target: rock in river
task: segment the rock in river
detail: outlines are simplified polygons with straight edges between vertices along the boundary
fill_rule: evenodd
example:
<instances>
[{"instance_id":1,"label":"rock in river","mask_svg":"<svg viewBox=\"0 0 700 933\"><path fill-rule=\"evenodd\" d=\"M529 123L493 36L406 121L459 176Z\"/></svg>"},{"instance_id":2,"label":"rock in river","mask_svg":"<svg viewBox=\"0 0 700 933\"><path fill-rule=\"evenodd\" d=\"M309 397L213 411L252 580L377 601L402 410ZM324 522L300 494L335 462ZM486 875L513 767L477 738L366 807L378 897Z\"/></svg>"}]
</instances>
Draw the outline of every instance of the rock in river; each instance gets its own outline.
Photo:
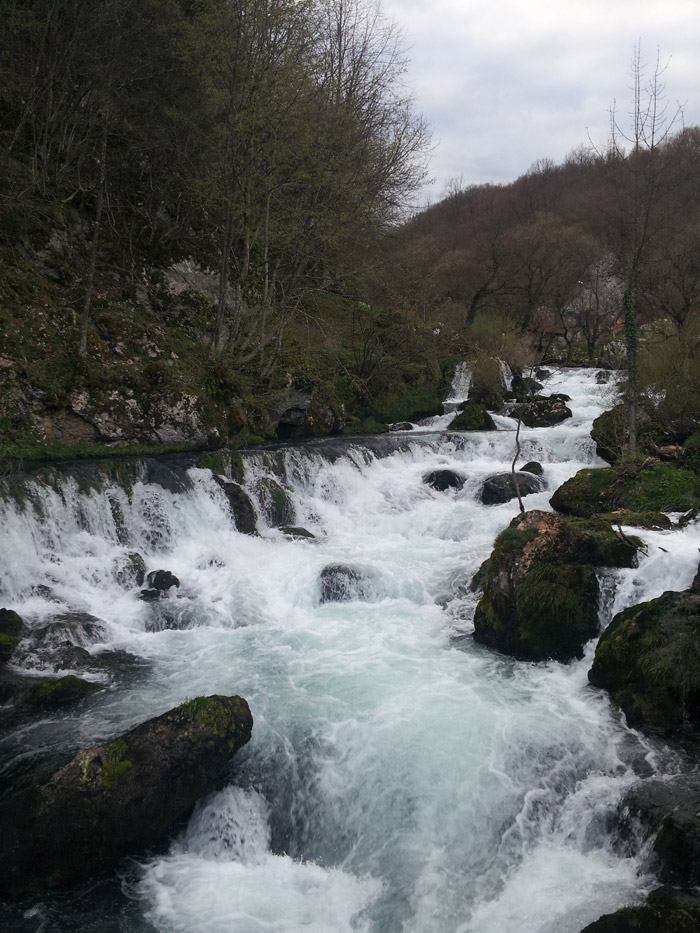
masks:
<instances>
[{"instance_id":1,"label":"rock in river","mask_svg":"<svg viewBox=\"0 0 700 933\"><path fill-rule=\"evenodd\" d=\"M78 882L116 863L123 856L147 846L164 834L173 822L185 816L199 798L212 790L238 749L249 741L253 721L246 701L239 697L198 697L137 727L106 744L79 752L74 759L41 783L28 786L0 804L0 897L17 900L46 889L65 887Z\"/></svg>"}]
</instances>

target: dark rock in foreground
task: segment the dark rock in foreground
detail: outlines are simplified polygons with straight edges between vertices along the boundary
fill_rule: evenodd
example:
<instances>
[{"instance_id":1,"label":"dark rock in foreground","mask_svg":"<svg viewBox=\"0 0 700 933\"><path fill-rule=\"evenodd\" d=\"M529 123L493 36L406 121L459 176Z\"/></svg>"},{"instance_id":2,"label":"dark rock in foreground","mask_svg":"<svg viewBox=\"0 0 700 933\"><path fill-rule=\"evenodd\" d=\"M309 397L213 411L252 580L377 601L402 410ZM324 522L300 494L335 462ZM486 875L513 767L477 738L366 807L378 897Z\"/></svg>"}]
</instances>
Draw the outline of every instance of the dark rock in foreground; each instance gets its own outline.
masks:
<instances>
[{"instance_id":1,"label":"dark rock in foreground","mask_svg":"<svg viewBox=\"0 0 700 933\"><path fill-rule=\"evenodd\" d=\"M682 592L666 592L656 599L624 609L615 616L599 641L589 679L594 686L605 688L625 713L630 724L646 726L669 733L700 725L700 580L698 575L690 589Z\"/></svg>"},{"instance_id":2,"label":"dark rock in foreground","mask_svg":"<svg viewBox=\"0 0 700 933\"><path fill-rule=\"evenodd\" d=\"M643 905L623 908L612 914L606 915L585 927L582 933L696 933L700 928L700 899L694 894L666 888L661 888L651 893Z\"/></svg>"},{"instance_id":3,"label":"dark rock in foreground","mask_svg":"<svg viewBox=\"0 0 700 933\"><path fill-rule=\"evenodd\" d=\"M440 469L429 472L422 477L424 483L429 486L438 491L445 491L448 489L454 489L459 490L463 487L466 480L466 476L449 469Z\"/></svg>"},{"instance_id":4,"label":"dark rock in foreground","mask_svg":"<svg viewBox=\"0 0 700 933\"><path fill-rule=\"evenodd\" d=\"M543 511L531 511L516 517L507 529L498 536L491 556L478 574L483 593L475 612L475 640L509 655L526 660L544 660L550 658L563 661L582 656L584 644L598 632L598 584L594 566L636 566L636 550L604 525L572 521Z\"/></svg>"},{"instance_id":5,"label":"dark rock in foreground","mask_svg":"<svg viewBox=\"0 0 700 933\"><path fill-rule=\"evenodd\" d=\"M249 741L253 721L246 701L239 697L199 697L139 726L107 744L80 752L73 760L41 784L23 790L0 804L0 897L17 900L47 889L70 886L116 863L122 856L145 847L166 832L173 822L185 816L200 797L211 791L238 749Z\"/></svg>"},{"instance_id":6,"label":"dark rock in foreground","mask_svg":"<svg viewBox=\"0 0 700 933\"><path fill-rule=\"evenodd\" d=\"M540 492L545 488L543 481L537 476L530 472L516 471L515 477L510 471L493 475L486 480L482 488L481 500L484 504L488 505L505 503L517 497L516 484L516 478L521 497Z\"/></svg>"}]
</instances>

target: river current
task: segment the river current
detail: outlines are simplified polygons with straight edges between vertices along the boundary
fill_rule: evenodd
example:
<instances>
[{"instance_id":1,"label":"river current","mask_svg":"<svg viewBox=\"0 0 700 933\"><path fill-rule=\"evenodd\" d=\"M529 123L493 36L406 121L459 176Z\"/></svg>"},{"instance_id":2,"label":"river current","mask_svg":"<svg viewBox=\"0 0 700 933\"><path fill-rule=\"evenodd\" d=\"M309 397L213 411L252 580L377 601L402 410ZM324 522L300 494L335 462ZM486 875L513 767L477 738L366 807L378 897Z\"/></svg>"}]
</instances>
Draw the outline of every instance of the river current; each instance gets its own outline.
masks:
<instances>
[{"instance_id":1,"label":"river current","mask_svg":"<svg viewBox=\"0 0 700 933\"><path fill-rule=\"evenodd\" d=\"M570 664L517 662L478 646L470 637L476 600L468 585L500 532L517 513L517 502L485 507L478 498L485 477L511 467L515 421L496 415L497 432L448 433L449 416L379 440L345 439L247 453L245 485L260 501L259 538L237 533L224 494L208 469L189 469L193 488L177 493L147 482L84 493L68 478L60 490L42 484L25 504L1 503L0 602L31 623L75 609L101 619L101 636L88 650L120 649L147 662L136 673L108 685L85 709L9 731L0 746L4 761L16 761L52 744L94 745L199 694L239 694L248 700L254 717L253 739L236 758L227 785L201 803L168 846L122 866L120 880L33 902L6 915L8 929L196 933L576 933L600 915L640 900L653 883L639 855L619 856L609 841L609 816L633 780L675 768L674 756L628 728L603 693L586 684L594 643L583 660ZM545 508L554 489L584 466L602 466L589 435L592 421L613 399L588 370L564 370L551 377L545 391L568 393L574 417L558 427L521 430L522 459L542 462L547 491L525 498L526 508ZM641 532L649 550L636 570L604 571L601 625L619 608L689 585L696 571L700 529L692 524L681 532ZM118 582L117 570L133 550L143 554L148 570L169 569L182 583L155 607ZM270 477L286 486L294 506L294 522L316 537L292 539L266 521L260 491ZM357 586L342 603L321 601L321 572L331 564L349 567ZM463 489L438 492L422 482L427 471L450 468L467 476ZM469 374L461 371L459 388L466 394Z\"/></svg>"}]
</instances>

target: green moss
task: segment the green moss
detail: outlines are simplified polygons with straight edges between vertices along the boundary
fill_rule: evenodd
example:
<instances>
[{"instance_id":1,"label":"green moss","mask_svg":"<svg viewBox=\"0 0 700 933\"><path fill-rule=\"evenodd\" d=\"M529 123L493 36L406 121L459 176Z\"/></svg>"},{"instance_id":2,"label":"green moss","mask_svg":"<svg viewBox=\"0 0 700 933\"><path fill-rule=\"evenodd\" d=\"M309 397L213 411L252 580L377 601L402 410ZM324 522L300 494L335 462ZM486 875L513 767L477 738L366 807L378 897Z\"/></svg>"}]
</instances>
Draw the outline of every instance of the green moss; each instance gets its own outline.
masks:
<instances>
[{"instance_id":1,"label":"green moss","mask_svg":"<svg viewBox=\"0 0 700 933\"><path fill-rule=\"evenodd\" d=\"M213 452L207 452L200 454L197 460L197 467L204 469L209 469L213 473L224 475L228 474L228 459L226 455L223 451L215 451Z\"/></svg>"},{"instance_id":2,"label":"green moss","mask_svg":"<svg viewBox=\"0 0 700 933\"><path fill-rule=\"evenodd\" d=\"M474 402L468 402L463 408L459 415L456 416L449 425L449 430L461 430L465 431L482 430L495 430L495 425L485 406Z\"/></svg>"},{"instance_id":3,"label":"green moss","mask_svg":"<svg viewBox=\"0 0 700 933\"><path fill-rule=\"evenodd\" d=\"M211 706L211 700L209 697L199 696L192 698L186 698L184 702L177 708L177 714L183 718L192 721L197 720L200 714L205 713Z\"/></svg>"},{"instance_id":4,"label":"green moss","mask_svg":"<svg viewBox=\"0 0 700 933\"><path fill-rule=\"evenodd\" d=\"M126 771L132 767L132 762L126 758L128 747L126 741L120 738L114 741L105 747L104 755L102 759L102 782L106 787L110 787L123 776Z\"/></svg>"},{"instance_id":5,"label":"green moss","mask_svg":"<svg viewBox=\"0 0 700 933\"><path fill-rule=\"evenodd\" d=\"M700 504L700 477L691 471L671 463L656 463L640 471L634 482L629 482L619 497L620 505L638 512L651 511L686 511Z\"/></svg>"},{"instance_id":6,"label":"green moss","mask_svg":"<svg viewBox=\"0 0 700 933\"><path fill-rule=\"evenodd\" d=\"M17 644L18 639L5 633L0 633L0 662L6 662L11 656Z\"/></svg>"},{"instance_id":7,"label":"green moss","mask_svg":"<svg viewBox=\"0 0 700 933\"><path fill-rule=\"evenodd\" d=\"M32 706L45 708L65 706L79 701L99 688L95 685L73 675L68 675L61 678L44 680L32 687L23 697L23 701Z\"/></svg>"}]
</instances>

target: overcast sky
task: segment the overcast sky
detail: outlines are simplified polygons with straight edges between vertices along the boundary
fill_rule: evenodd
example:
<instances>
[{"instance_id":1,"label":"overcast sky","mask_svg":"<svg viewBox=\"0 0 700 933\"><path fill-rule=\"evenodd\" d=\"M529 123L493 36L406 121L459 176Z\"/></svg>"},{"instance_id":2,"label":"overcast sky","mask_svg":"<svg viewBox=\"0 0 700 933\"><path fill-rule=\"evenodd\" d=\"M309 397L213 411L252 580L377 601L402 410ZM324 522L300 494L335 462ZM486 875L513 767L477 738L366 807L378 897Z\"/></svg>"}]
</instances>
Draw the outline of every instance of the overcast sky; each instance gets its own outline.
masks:
<instances>
[{"instance_id":1,"label":"overcast sky","mask_svg":"<svg viewBox=\"0 0 700 933\"><path fill-rule=\"evenodd\" d=\"M440 200L448 180L462 176L464 185L488 182L510 182L525 172L536 159L549 158L558 163L573 149L591 139L604 145L608 137L609 109L615 99L622 115L629 111L630 65L636 42L641 41L642 57L653 71L658 49L667 68L664 78L670 113L681 102L686 125L700 124L700 0L383 0L382 9L403 31L410 58L407 80L419 109L432 125L436 146L429 173L436 178L423 192L423 200Z\"/></svg>"}]
</instances>

